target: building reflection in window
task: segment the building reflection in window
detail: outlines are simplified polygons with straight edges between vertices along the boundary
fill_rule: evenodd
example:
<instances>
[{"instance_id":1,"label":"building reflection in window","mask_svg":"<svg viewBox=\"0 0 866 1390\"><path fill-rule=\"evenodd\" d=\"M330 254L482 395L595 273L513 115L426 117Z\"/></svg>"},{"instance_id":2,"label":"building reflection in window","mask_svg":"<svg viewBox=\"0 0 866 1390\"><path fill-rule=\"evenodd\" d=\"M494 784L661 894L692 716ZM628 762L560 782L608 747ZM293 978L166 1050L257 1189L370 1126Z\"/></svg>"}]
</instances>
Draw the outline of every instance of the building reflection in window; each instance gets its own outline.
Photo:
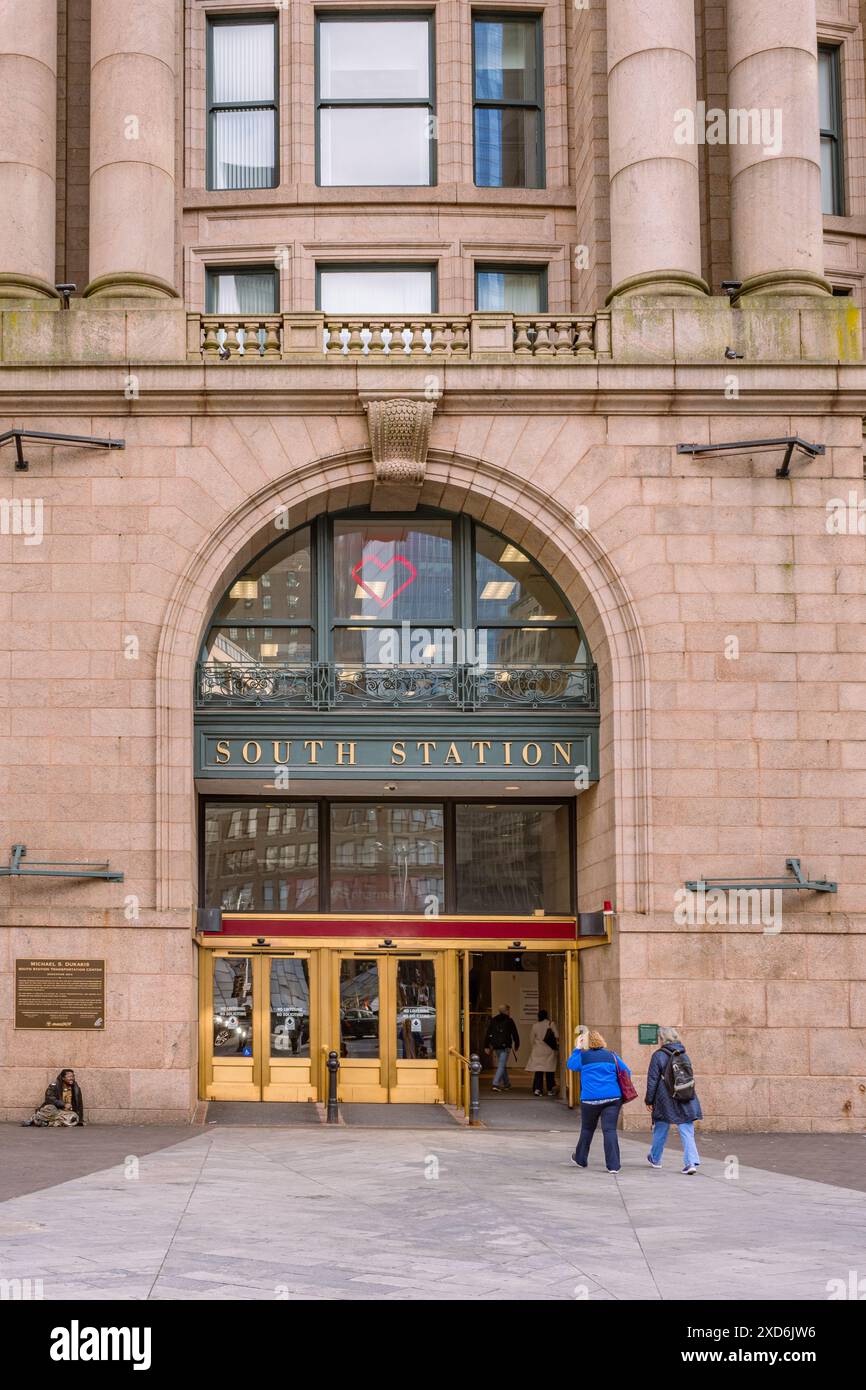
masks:
<instances>
[{"instance_id":1,"label":"building reflection in window","mask_svg":"<svg viewBox=\"0 0 866 1390\"><path fill-rule=\"evenodd\" d=\"M252 959L248 957L233 958L215 957L213 961L213 1052L215 1057L253 1056L253 988Z\"/></svg>"},{"instance_id":2,"label":"building reflection in window","mask_svg":"<svg viewBox=\"0 0 866 1390\"><path fill-rule=\"evenodd\" d=\"M340 967L341 1056L349 1058L379 1058L379 981L378 964L375 959L342 959Z\"/></svg>"},{"instance_id":3,"label":"building reflection in window","mask_svg":"<svg viewBox=\"0 0 866 1390\"><path fill-rule=\"evenodd\" d=\"M399 960L397 964L397 1057L403 1060L431 1060L436 1058L436 995L434 962L430 960Z\"/></svg>"},{"instance_id":4,"label":"building reflection in window","mask_svg":"<svg viewBox=\"0 0 866 1390\"><path fill-rule=\"evenodd\" d=\"M528 915L541 910L549 914L568 914L572 911L570 834L567 804L498 804L464 804L456 806L456 887L458 912L517 915Z\"/></svg>"},{"instance_id":5,"label":"building reflection in window","mask_svg":"<svg viewBox=\"0 0 866 1390\"><path fill-rule=\"evenodd\" d=\"M270 963L270 1042L272 1058L299 1057L309 1058L310 1054L310 995L308 962L304 959L289 959L273 958Z\"/></svg>"},{"instance_id":6,"label":"building reflection in window","mask_svg":"<svg viewBox=\"0 0 866 1390\"><path fill-rule=\"evenodd\" d=\"M360 912L377 911L422 913L434 897L440 906L444 899L444 808L440 805L397 805L379 804L331 805L331 910Z\"/></svg>"},{"instance_id":7,"label":"building reflection in window","mask_svg":"<svg viewBox=\"0 0 866 1390\"><path fill-rule=\"evenodd\" d=\"M314 804L260 803L254 807L227 802L209 802L205 812L205 906L234 911L318 912L319 908L318 807Z\"/></svg>"}]
</instances>

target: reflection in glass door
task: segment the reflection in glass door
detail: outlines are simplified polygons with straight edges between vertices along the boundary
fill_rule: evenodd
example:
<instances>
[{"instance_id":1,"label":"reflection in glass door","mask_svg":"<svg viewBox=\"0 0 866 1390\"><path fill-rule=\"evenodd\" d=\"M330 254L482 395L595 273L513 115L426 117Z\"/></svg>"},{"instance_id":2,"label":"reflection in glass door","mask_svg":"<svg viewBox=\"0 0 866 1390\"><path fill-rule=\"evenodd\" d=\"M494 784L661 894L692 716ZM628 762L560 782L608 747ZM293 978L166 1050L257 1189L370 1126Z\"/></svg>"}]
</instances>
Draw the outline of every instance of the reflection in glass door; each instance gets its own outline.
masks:
<instances>
[{"instance_id":1,"label":"reflection in glass door","mask_svg":"<svg viewBox=\"0 0 866 1390\"><path fill-rule=\"evenodd\" d=\"M432 1103L444 1099L442 1071L439 1060L440 1042L437 1031L438 980L440 957L418 956L387 960L392 987L393 1015L395 1022L389 1072L389 1099L393 1102Z\"/></svg>"},{"instance_id":2,"label":"reflection in glass door","mask_svg":"<svg viewBox=\"0 0 866 1390\"><path fill-rule=\"evenodd\" d=\"M214 955L210 978L212 998L210 1011L212 1059L211 1074L207 1091L208 1098L251 1100L260 1100L260 1074L261 1052L258 1023L256 986L259 961L250 955Z\"/></svg>"},{"instance_id":3,"label":"reflection in glass door","mask_svg":"<svg viewBox=\"0 0 866 1390\"><path fill-rule=\"evenodd\" d=\"M317 1020L311 1004L311 960L307 954L294 953L290 956L214 953L203 978L205 1019L209 1021L209 1035L205 1035L205 1097L214 1100L317 1100L312 1064L317 1044Z\"/></svg>"},{"instance_id":4,"label":"reflection in glass door","mask_svg":"<svg viewBox=\"0 0 866 1390\"><path fill-rule=\"evenodd\" d=\"M338 956L335 977L340 1036L339 1098L345 1102L395 1101L435 1102L444 1099L440 1040L437 1034L437 1007L439 995L439 956Z\"/></svg>"},{"instance_id":5,"label":"reflection in glass door","mask_svg":"<svg viewBox=\"0 0 866 1390\"><path fill-rule=\"evenodd\" d=\"M268 1054L262 1090L263 1100L299 1101L315 1099L317 1094L313 1083L312 1068L310 960L305 956L294 954L290 957L273 956L263 959L263 965L269 967L268 992L269 1001Z\"/></svg>"},{"instance_id":6,"label":"reflection in glass door","mask_svg":"<svg viewBox=\"0 0 866 1390\"><path fill-rule=\"evenodd\" d=\"M383 1084L380 1019L380 966L388 963L375 957L338 957L337 998L340 1044L339 1090L341 1098L347 1101L387 1101L387 1087Z\"/></svg>"}]
</instances>

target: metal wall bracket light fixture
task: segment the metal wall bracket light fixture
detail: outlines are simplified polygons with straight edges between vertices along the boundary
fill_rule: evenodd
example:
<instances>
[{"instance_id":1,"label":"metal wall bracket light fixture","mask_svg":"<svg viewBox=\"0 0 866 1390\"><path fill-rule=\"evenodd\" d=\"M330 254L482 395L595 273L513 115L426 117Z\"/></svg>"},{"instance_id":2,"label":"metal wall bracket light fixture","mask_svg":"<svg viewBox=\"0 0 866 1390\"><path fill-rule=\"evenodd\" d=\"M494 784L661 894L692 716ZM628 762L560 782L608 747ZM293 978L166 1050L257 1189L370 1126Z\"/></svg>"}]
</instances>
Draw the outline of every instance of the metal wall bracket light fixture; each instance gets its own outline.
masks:
<instances>
[{"instance_id":1,"label":"metal wall bracket light fixture","mask_svg":"<svg viewBox=\"0 0 866 1390\"><path fill-rule=\"evenodd\" d=\"M802 873L800 859L790 857L784 862L794 877L789 879L775 878L732 879L706 878L686 882L684 886L688 890L698 892L736 890L742 889L809 891L825 893L835 893L839 890L837 883L829 880L807 880Z\"/></svg>"},{"instance_id":2,"label":"metal wall bracket light fixture","mask_svg":"<svg viewBox=\"0 0 866 1390\"><path fill-rule=\"evenodd\" d=\"M125 440L105 439L87 436L78 436L21 429L12 429L0 435L0 447L14 441L16 452L15 471L23 472L29 470L29 463L24 456L21 442L25 439L36 440L58 444L110 449L125 449Z\"/></svg>"},{"instance_id":3,"label":"metal wall bracket light fixture","mask_svg":"<svg viewBox=\"0 0 866 1390\"><path fill-rule=\"evenodd\" d=\"M677 444L677 455L689 454L694 457L712 455L724 452L743 453L763 452L784 447L785 451L782 467L776 470L776 477L785 478L790 477L790 464L795 449L811 459L826 453L826 447L822 444L812 444L798 436L788 436L779 438L748 440L702 445L690 443Z\"/></svg>"},{"instance_id":4,"label":"metal wall bracket light fixture","mask_svg":"<svg viewBox=\"0 0 866 1390\"><path fill-rule=\"evenodd\" d=\"M23 844L12 845L11 860L9 866L0 866L0 877L41 877L87 879L97 879L115 882L122 882L125 876L122 872L110 870L108 861L99 863L68 861L31 861L32 867L22 868L22 860L27 856L27 847Z\"/></svg>"}]
</instances>

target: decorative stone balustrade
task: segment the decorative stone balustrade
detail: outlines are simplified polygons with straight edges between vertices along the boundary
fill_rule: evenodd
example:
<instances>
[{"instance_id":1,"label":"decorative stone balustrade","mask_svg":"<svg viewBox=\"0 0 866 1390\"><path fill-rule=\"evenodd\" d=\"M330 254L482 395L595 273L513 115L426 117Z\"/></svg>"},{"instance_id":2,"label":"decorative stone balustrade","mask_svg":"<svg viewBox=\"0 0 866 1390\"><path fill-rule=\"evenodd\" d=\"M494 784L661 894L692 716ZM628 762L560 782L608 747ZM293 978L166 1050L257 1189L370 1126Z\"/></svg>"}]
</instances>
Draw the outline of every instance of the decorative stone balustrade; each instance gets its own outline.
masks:
<instances>
[{"instance_id":1,"label":"decorative stone balustrade","mask_svg":"<svg viewBox=\"0 0 866 1390\"><path fill-rule=\"evenodd\" d=\"M252 362L283 360L375 361L404 364L410 361L451 360L507 360L533 358L570 361L610 356L610 320L608 315L537 315L526 317L509 314L429 315L391 319L317 313L247 317L189 313L188 318L188 356L189 360Z\"/></svg>"}]
</instances>

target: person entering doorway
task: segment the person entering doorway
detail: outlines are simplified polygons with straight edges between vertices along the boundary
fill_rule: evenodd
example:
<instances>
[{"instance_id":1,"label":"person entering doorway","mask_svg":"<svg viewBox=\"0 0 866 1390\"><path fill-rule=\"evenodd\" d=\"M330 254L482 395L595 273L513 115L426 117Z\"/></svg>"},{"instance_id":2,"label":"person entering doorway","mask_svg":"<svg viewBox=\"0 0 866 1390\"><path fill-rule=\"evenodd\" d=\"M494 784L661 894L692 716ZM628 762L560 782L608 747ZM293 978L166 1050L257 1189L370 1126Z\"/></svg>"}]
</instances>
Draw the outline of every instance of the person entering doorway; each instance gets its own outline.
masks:
<instances>
[{"instance_id":1,"label":"person entering doorway","mask_svg":"<svg viewBox=\"0 0 866 1390\"><path fill-rule=\"evenodd\" d=\"M510 1005L504 1004L499 1007L498 1013L492 1018L485 1034L484 1047L485 1052L494 1056L496 1060L496 1068L492 1085L493 1091L511 1090L511 1082L508 1073L508 1064L509 1054L512 1048L516 1051L520 1045L519 1033L510 1013Z\"/></svg>"},{"instance_id":2,"label":"person entering doorway","mask_svg":"<svg viewBox=\"0 0 866 1390\"><path fill-rule=\"evenodd\" d=\"M532 1026L530 1034L531 1051L525 1065L525 1070L533 1074L533 1095L540 1097L544 1094L545 1083L548 1096L555 1096L558 1091L556 1072L559 1062L558 1052L559 1040L558 1029L545 1009L539 1009L536 1022Z\"/></svg>"}]
</instances>

